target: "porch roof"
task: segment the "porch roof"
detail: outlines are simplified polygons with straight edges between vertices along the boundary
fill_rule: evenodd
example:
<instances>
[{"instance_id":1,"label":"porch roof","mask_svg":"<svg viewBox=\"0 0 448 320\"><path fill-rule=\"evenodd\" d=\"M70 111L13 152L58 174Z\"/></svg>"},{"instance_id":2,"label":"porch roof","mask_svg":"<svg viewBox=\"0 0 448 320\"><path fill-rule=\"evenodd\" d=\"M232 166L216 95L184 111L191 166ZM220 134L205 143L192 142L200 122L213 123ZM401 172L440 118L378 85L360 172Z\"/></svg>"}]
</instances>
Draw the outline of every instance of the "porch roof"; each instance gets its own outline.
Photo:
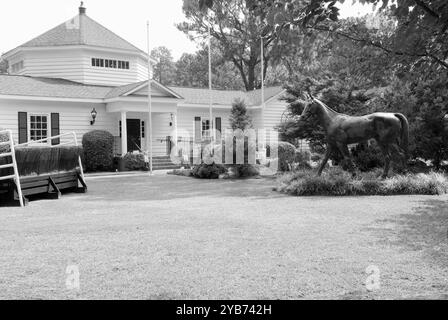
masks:
<instances>
[{"instance_id":1,"label":"porch roof","mask_svg":"<svg viewBox=\"0 0 448 320\"><path fill-rule=\"evenodd\" d=\"M218 105L231 106L235 99L243 99L249 107L260 106L262 103L261 90L256 90L248 92L236 90L212 90L213 104ZM202 88L198 88L178 87L170 86L169 88L181 95L184 99L183 103L188 104L209 104L210 94L208 89ZM284 90L281 86L269 87L265 88L265 99L266 101L276 96L281 94Z\"/></svg>"}]
</instances>

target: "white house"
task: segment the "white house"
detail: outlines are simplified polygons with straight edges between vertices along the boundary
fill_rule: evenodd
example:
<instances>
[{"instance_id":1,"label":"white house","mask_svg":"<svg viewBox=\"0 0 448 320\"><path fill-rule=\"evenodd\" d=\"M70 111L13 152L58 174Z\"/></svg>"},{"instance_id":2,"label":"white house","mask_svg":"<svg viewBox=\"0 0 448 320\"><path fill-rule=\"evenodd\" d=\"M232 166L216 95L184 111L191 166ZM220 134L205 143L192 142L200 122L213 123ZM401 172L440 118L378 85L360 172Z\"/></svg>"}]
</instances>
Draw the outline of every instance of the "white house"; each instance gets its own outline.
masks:
<instances>
[{"instance_id":1,"label":"white house","mask_svg":"<svg viewBox=\"0 0 448 320\"><path fill-rule=\"evenodd\" d=\"M13 130L15 140L20 143L75 131L81 140L84 133L97 129L108 130L116 139L116 154L124 154L129 151L146 150L148 114L148 59L147 54L88 17L82 5L77 16L22 45L6 53L1 57L9 62L9 75L0 75L0 128ZM152 80L152 136L154 156L167 156L167 143L174 130L191 132L195 139L206 134L210 126L209 111L209 91L205 89L167 87ZM231 105L235 98L245 99L256 127L272 128L279 124L287 104L280 100L283 88L265 88L265 101L264 113L260 90L250 92L213 90L213 122L217 130L227 128ZM92 121L93 110L97 113L96 120Z\"/></svg>"}]
</instances>

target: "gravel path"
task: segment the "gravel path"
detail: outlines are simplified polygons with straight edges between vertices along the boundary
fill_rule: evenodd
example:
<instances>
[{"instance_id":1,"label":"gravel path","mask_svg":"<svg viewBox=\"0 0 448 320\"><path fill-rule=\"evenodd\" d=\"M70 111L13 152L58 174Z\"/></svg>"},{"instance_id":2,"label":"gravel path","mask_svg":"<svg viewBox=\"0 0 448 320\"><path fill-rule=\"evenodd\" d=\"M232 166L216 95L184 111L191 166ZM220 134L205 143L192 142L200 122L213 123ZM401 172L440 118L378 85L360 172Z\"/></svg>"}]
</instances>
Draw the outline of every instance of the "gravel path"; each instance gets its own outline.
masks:
<instances>
[{"instance_id":1,"label":"gravel path","mask_svg":"<svg viewBox=\"0 0 448 320\"><path fill-rule=\"evenodd\" d=\"M67 299L271 299L359 299L448 298L448 197L418 196L371 197L290 197L271 191L275 180L267 179L236 181L204 181L181 177L159 175L151 177L88 178L88 194L70 194L57 201L51 200L31 202L28 208L0 208L0 298ZM66 267L75 265L80 271L80 290L68 290L66 286ZM368 291L366 285L368 267L379 272L379 285Z\"/></svg>"}]
</instances>

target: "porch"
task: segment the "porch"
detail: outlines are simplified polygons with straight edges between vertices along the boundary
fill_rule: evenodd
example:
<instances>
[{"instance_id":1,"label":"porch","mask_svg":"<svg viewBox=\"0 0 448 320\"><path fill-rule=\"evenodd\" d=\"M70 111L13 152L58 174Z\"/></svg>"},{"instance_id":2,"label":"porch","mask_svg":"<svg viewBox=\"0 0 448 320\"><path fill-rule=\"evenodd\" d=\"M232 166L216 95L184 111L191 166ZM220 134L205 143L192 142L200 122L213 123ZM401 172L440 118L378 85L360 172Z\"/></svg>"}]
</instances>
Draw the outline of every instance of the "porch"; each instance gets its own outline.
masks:
<instances>
[{"instance_id":1,"label":"porch","mask_svg":"<svg viewBox=\"0 0 448 320\"><path fill-rule=\"evenodd\" d=\"M152 109L152 134L150 134L149 115L147 103L129 103L125 104L112 104L107 106L107 111L115 114L116 124L114 139L114 154L117 156L123 156L128 153L137 152L148 152L150 141L152 142L152 151L154 157L161 157L169 155L171 137L176 137L177 127L177 106L174 104L155 104Z\"/></svg>"}]
</instances>

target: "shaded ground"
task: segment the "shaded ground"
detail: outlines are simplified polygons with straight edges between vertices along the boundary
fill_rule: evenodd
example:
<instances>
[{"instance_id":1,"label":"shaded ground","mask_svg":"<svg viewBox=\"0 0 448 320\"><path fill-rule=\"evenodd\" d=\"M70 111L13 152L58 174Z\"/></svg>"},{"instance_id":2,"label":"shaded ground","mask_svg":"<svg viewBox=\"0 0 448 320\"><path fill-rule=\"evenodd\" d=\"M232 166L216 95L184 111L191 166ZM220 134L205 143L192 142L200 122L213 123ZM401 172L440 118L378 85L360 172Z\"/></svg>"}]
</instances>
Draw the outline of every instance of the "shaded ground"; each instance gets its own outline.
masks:
<instances>
[{"instance_id":1,"label":"shaded ground","mask_svg":"<svg viewBox=\"0 0 448 320\"><path fill-rule=\"evenodd\" d=\"M27 209L0 207L0 298L125 299L277 299L324 298L347 299L448 298L447 230L448 226L448 197L416 196L330 198L321 197L302 198L286 196L272 191L274 181L269 179L236 181L205 181L173 176L94 178L88 180L89 192L84 195L74 194L65 196L60 201L32 201ZM80 273L80 290L66 290L66 269L69 264L78 266ZM372 292L366 290L367 267L373 265L380 269L380 287Z\"/></svg>"}]
</instances>

